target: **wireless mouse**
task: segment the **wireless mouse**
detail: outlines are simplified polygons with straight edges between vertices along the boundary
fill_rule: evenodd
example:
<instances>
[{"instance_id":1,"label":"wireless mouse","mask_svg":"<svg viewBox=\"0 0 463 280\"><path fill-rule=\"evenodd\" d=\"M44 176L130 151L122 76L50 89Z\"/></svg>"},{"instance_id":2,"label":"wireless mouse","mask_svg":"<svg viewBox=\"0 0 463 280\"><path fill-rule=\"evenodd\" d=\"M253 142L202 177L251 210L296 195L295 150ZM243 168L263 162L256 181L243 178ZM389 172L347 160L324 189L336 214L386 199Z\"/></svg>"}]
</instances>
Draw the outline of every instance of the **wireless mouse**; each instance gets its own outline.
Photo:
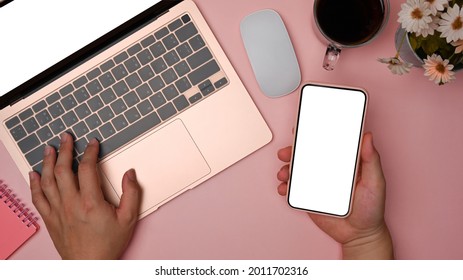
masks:
<instances>
[{"instance_id":1,"label":"wireless mouse","mask_svg":"<svg viewBox=\"0 0 463 280\"><path fill-rule=\"evenodd\" d=\"M284 96L292 92L297 89L301 81L301 77L299 65L289 36L283 21L278 13L273 10L267 9L256 12L245 17L241 22L240 27L242 39L257 81L263 93L267 96L273 98Z\"/></svg>"}]
</instances>

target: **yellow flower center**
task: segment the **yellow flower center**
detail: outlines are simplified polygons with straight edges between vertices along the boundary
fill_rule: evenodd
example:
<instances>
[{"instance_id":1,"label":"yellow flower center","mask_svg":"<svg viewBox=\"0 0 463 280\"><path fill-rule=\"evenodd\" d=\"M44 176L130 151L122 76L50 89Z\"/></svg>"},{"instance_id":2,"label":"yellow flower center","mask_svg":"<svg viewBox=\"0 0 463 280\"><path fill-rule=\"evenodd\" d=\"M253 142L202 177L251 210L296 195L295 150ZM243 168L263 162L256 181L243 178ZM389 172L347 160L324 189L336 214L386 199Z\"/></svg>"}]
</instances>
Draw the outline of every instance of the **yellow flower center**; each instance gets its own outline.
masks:
<instances>
[{"instance_id":1,"label":"yellow flower center","mask_svg":"<svg viewBox=\"0 0 463 280\"><path fill-rule=\"evenodd\" d=\"M463 26L462 18L461 17L457 17L454 22L453 22L451 26L452 26L453 30L460 30Z\"/></svg>"},{"instance_id":2,"label":"yellow flower center","mask_svg":"<svg viewBox=\"0 0 463 280\"><path fill-rule=\"evenodd\" d=\"M418 20L423 18L423 14L421 10L418 8L416 8L416 9L412 11L411 16L414 19L418 19Z\"/></svg>"},{"instance_id":3,"label":"yellow flower center","mask_svg":"<svg viewBox=\"0 0 463 280\"><path fill-rule=\"evenodd\" d=\"M439 64L435 66L437 67L435 68L437 72L441 73L439 74L444 74L446 69L444 65L443 64Z\"/></svg>"}]
</instances>

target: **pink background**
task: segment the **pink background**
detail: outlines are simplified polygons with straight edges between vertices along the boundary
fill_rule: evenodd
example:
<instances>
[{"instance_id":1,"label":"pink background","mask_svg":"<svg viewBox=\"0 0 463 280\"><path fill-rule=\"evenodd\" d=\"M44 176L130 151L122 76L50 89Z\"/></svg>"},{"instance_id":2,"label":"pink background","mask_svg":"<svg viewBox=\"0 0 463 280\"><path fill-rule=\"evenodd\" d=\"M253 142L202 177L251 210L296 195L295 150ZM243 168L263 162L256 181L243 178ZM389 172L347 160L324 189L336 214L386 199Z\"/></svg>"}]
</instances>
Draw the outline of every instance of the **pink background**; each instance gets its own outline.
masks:
<instances>
[{"instance_id":1,"label":"pink background","mask_svg":"<svg viewBox=\"0 0 463 280\"><path fill-rule=\"evenodd\" d=\"M414 69L411 74L400 77L391 74L385 65L376 62L376 58L394 56L394 34L398 26L397 17L402 1L392 0L389 23L383 33L371 44L362 48L345 50L334 72L327 72L320 67L326 47L317 38L312 27L312 0L250 0L246 1L212 0L195 0L212 28L274 134L274 140L268 145L195 189L184 194L139 222L133 239L123 258L130 259L336 259L340 257L340 246L319 230L305 214L290 209L276 191L278 181L275 175L282 165L276 157L277 150L292 143L291 131L295 120L299 90L285 98L270 99L261 94L246 56L239 32L239 25L242 18L255 11L266 8L274 9L282 16L293 42L302 72L302 82L315 81L363 87L370 93L370 101L365 128L374 133L376 146L380 152L387 183L386 219L393 237L396 257L400 259L463 259L463 222L460 215L463 211L463 126L459 123L463 118L463 74L459 73L452 84L437 86L427 80L421 69ZM13 255L11 259L52 259L59 258L41 220L42 229ZM2 146L0 175L14 186L15 192L32 208L28 186L12 165Z\"/></svg>"}]
</instances>

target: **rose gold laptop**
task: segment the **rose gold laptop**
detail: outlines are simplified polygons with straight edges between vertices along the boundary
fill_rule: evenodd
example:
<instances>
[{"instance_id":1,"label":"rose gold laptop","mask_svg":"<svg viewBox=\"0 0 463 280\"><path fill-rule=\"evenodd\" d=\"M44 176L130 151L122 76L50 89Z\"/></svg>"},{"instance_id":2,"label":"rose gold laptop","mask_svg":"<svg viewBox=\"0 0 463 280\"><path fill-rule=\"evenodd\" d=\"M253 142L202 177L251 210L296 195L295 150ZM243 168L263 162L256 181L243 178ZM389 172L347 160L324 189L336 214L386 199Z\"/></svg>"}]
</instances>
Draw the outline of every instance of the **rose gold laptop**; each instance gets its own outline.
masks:
<instances>
[{"instance_id":1,"label":"rose gold laptop","mask_svg":"<svg viewBox=\"0 0 463 280\"><path fill-rule=\"evenodd\" d=\"M75 168L90 138L97 138L101 144L100 166L106 197L116 205L122 193L121 180L125 171L134 167L143 190L140 218L144 217L165 203L210 178L268 143L272 139L272 134L197 7L191 0L178 1L161 1L129 21L64 60L0 97L0 138L26 179L30 170L41 171L42 154L45 145L59 146L58 136L64 131L70 132L75 138Z\"/></svg>"}]
</instances>

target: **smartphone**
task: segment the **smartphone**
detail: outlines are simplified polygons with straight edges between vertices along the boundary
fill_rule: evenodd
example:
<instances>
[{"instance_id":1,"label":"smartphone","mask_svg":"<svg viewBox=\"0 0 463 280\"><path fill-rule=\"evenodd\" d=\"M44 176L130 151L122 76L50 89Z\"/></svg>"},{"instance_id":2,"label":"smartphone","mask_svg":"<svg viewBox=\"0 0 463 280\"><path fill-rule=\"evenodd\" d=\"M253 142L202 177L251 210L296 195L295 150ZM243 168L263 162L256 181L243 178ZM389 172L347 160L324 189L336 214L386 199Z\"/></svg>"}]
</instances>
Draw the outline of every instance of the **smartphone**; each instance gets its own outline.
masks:
<instances>
[{"instance_id":1,"label":"smartphone","mask_svg":"<svg viewBox=\"0 0 463 280\"><path fill-rule=\"evenodd\" d=\"M364 122L368 99L366 91L355 88L317 84L307 84L302 89L299 106L290 172L289 186L287 197L288 203L292 208L312 212L340 217L347 217L350 212L355 183Z\"/></svg>"}]
</instances>

